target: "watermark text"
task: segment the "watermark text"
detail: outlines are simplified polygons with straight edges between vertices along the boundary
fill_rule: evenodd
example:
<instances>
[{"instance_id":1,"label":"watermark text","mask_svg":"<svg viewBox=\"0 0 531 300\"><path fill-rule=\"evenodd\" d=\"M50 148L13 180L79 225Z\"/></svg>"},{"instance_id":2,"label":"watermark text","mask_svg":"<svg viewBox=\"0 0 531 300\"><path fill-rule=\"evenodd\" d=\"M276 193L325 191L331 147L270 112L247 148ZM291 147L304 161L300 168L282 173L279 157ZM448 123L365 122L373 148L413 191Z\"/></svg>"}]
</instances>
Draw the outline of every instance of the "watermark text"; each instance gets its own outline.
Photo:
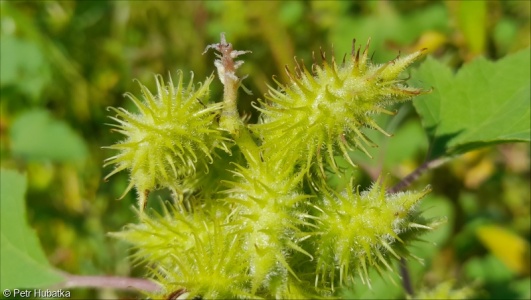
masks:
<instances>
[{"instance_id":1,"label":"watermark text","mask_svg":"<svg viewBox=\"0 0 531 300\"><path fill-rule=\"evenodd\" d=\"M22 298L71 298L70 291L61 289L4 289L3 292L3 296L7 298L11 297Z\"/></svg>"}]
</instances>

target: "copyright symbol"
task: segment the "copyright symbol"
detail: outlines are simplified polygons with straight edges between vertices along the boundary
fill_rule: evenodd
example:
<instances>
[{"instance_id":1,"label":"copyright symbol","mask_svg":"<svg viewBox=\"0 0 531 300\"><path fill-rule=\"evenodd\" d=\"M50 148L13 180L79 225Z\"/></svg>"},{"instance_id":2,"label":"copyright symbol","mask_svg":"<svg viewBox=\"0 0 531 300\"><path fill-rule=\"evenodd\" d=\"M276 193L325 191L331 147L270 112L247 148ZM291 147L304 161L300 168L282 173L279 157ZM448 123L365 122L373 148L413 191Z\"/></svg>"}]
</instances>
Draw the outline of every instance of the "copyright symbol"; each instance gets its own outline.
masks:
<instances>
[{"instance_id":1,"label":"copyright symbol","mask_svg":"<svg viewBox=\"0 0 531 300\"><path fill-rule=\"evenodd\" d=\"M3 292L3 296L7 298L8 297L10 297L11 293L12 292L8 289L5 289Z\"/></svg>"}]
</instances>

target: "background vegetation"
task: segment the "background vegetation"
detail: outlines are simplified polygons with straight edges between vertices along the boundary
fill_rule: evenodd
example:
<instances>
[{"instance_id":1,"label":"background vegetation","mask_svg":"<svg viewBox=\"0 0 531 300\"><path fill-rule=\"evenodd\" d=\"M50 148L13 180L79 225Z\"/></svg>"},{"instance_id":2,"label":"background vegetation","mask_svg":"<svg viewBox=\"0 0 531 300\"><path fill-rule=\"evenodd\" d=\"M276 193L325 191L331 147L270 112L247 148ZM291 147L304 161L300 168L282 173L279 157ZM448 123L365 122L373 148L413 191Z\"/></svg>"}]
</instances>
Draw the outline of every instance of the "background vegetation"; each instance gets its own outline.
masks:
<instances>
[{"instance_id":1,"label":"background vegetation","mask_svg":"<svg viewBox=\"0 0 531 300\"><path fill-rule=\"evenodd\" d=\"M264 94L273 74L285 82L284 65L293 65L293 56L310 64L313 52L321 47L330 54L332 44L337 59L351 50L352 37L363 43L370 37L375 61L379 63L427 46L432 56L455 71L481 55L495 61L530 45L530 1L417 1L285 1L244 2L234 1L112 1L79 1L1 2L0 150L2 168L18 170L27 175L26 207L28 224L35 229L47 259L55 268L77 275L112 275L142 277L145 266L134 266L129 259L128 245L109 237L106 233L119 231L125 224L137 221L132 207L136 201L133 192L116 202L128 183L126 173L113 176L108 183L101 180L110 169L102 169L102 160L112 154L101 147L115 143L119 135L110 133L107 106L120 106L132 109L132 104L122 96L125 91L139 93L134 77L153 89L153 74L194 70L196 80L202 80L214 71L212 52L201 56L206 45L217 42L221 31L239 49L252 50L240 72L251 76L244 83L255 95L240 94L241 110L252 114L250 102ZM429 242L416 246L413 253L425 259L425 265L409 263L415 290L426 289L454 278L456 287L473 282L481 298L530 298L529 243L531 239L529 142L486 147L464 154L420 178L412 187L419 189L430 183L435 191L424 201L427 215L448 216L448 222L425 239ZM381 146L373 151L373 160L358 157L362 162L355 175L366 186L381 173L389 173L398 182L434 154L434 147L425 132L412 104L404 104L392 121L380 119L394 137L385 140L375 135ZM384 298L403 297L402 287L383 281L373 284L373 291L360 287L345 296ZM105 289L73 289L73 298L127 298L139 294ZM17 221L9 221L2 197L2 234L14 230ZM212 98L221 100L222 84L213 84ZM2 242L2 267L9 260ZM165 191L152 194L151 199L165 198ZM2 268L2 281L14 271ZM347 184L335 178L337 186ZM157 201L151 201L149 206L157 206Z\"/></svg>"}]
</instances>

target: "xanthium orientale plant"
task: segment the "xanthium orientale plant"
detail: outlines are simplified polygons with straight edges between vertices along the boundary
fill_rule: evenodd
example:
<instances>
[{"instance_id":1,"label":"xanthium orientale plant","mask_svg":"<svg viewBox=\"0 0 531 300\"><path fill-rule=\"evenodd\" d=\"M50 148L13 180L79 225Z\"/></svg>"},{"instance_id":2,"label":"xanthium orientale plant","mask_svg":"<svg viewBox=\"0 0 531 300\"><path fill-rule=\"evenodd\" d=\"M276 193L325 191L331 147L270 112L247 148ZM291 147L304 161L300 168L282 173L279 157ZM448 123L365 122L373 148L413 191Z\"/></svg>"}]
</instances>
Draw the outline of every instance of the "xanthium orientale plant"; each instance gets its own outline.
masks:
<instances>
[{"instance_id":1,"label":"xanthium orientale plant","mask_svg":"<svg viewBox=\"0 0 531 300\"><path fill-rule=\"evenodd\" d=\"M367 190L360 192L353 179L346 189L338 192L327 185L326 177L341 172L336 163L336 156L342 156L353 166L349 153L360 150L368 154L365 147L374 145L361 129L367 127L388 135L372 118L378 113L393 114L385 107L427 92L407 85L401 75L405 69L423 55L421 51L381 64L374 64L368 56L369 41L363 51L353 45L351 55L339 64L333 57L328 62L323 52L321 66L314 62L310 70L298 62L293 72L286 68L290 82L269 88L268 94L255 105L260 115L257 124L250 124L237 112L237 93L244 79L235 73L244 61L234 60L249 51L235 51L222 33L220 42L206 47L216 51L215 67L224 89L223 101L209 101L209 87L215 76L210 76L197 86L191 77L186 85L181 71L175 84L170 76L166 83L161 76L156 76L157 91L153 93L140 83L143 100L126 93L139 110L134 113L121 108L109 108L115 113L113 129L126 137L110 148L118 153L105 162L116 167L107 177L125 170L130 173L130 183L124 194L134 187L138 193L139 223L130 225L114 235L133 244L136 249L134 258L149 265L150 277L160 284L160 292L149 296L156 298L178 299L187 298L301 298L334 297L341 287L350 286L358 275L363 283L370 285L369 272L374 269L380 273L393 272L392 261L410 257L406 246L432 227L433 221L424 219L417 208L419 202L429 191L390 193L385 179L381 178ZM165 204L163 213L146 212L145 207L150 191L161 188L171 189L173 202Z\"/></svg>"}]
</instances>

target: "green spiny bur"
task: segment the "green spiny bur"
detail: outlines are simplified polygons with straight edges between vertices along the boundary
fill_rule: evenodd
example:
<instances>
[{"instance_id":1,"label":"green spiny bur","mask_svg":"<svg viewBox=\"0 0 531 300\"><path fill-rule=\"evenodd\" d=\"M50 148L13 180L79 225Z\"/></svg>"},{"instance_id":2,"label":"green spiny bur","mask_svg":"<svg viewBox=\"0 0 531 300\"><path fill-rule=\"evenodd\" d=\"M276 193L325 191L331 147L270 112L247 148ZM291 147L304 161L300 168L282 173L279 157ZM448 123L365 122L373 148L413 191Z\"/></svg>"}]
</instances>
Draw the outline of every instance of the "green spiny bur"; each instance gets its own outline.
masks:
<instances>
[{"instance_id":1,"label":"green spiny bur","mask_svg":"<svg viewBox=\"0 0 531 300\"><path fill-rule=\"evenodd\" d=\"M134 257L139 261L152 262L151 269L151 274L158 281L162 288L160 292L151 296L155 298L160 298L180 290L185 290L192 298L199 295L205 298L247 298L252 296L249 292L249 277L245 257L241 255L242 241L239 234L231 232L229 227L223 225L227 211L208 212L207 208L190 214L182 205L168 204L169 210L165 210L164 214L149 216L140 212L140 224L129 225L125 230L114 235L133 244L137 251Z\"/></svg>"},{"instance_id":2,"label":"green spiny bur","mask_svg":"<svg viewBox=\"0 0 531 300\"><path fill-rule=\"evenodd\" d=\"M336 284L343 285L356 274L360 276L364 282L370 283L368 276L368 267L386 268L392 273L389 258L401 259L403 251L395 246L406 242L400 237L405 233L413 232L417 234L430 229L425 220L419 217L415 210L416 204L431 190L427 189L421 192L388 194L384 183L376 182L369 190L362 192L356 190L351 186L341 193L332 193L324 196L321 205L315 205L318 211L319 234L315 238L317 265L316 283L328 285L333 289Z\"/></svg>"},{"instance_id":3,"label":"green spiny bur","mask_svg":"<svg viewBox=\"0 0 531 300\"><path fill-rule=\"evenodd\" d=\"M394 114L384 109L387 105L413 99L411 98L424 92L420 89L409 87L399 76L405 68L422 56L423 50L405 57L396 59L384 64L373 64L368 56L368 43L360 57L360 49L355 51L354 45L349 59L338 65L333 57L331 63L326 61L325 54L321 52L323 60L322 66L314 63L312 67L313 74L298 63L294 75L286 68L290 82L284 85L277 82L279 89L270 88L266 97L267 101L260 100L262 108L257 108L262 114L262 123L250 127L262 137L264 150L269 152L281 151L287 165L301 163L309 166L315 162L324 175L324 161L337 172L334 156L338 151L349 162L355 166L347 152L357 148L368 154L365 146L375 146L361 131L363 127L374 128L388 136L390 136L373 121L372 115L379 113ZM287 144L291 147L278 147Z\"/></svg>"},{"instance_id":4,"label":"green spiny bur","mask_svg":"<svg viewBox=\"0 0 531 300\"><path fill-rule=\"evenodd\" d=\"M300 217L299 204L310 196L299 193L302 174L296 176L273 164L265 161L250 162L248 169L238 166L235 172L237 180L229 183L230 187L226 192L228 197L222 201L235 204L233 208L234 214L231 224L237 231L242 232L244 240L244 252L248 255L253 291L254 293L260 288L268 285L278 277L287 278L290 272L293 277L297 276L288 264L290 253L295 251L311 257L308 253L297 245L297 240L304 236L299 227L306 222Z\"/></svg>"},{"instance_id":5,"label":"green spiny bur","mask_svg":"<svg viewBox=\"0 0 531 300\"><path fill-rule=\"evenodd\" d=\"M145 86L139 83L143 97L143 102L131 93L126 94L138 109L138 113L134 114L122 108L108 108L116 113L116 117L109 117L117 123L112 125L115 131L124 135L125 139L118 143L107 148L117 150L118 154L106 160L105 166L115 164L115 168L105 179L123 170L128 170L130 174L130 183L124 194L128 192L132 187L136 188L139 195L139 204L142 209L145 205L148 192L156 188L169 188L178 194L190 187L183 183L195 174L198 168L208 169L207 165L213 162L212 152L215 147L227 149L226 141L217 127L215 120L216 114L221 108L221 104L211 104L207 106L202 102L208 99L209 93L209 86L214 77L210 77L196 90L193 84L193 78L186 87L183 83L183 74L179 72L178 83L175 87L170 76L168 84L163 81L162 75L156 76L157 92L154 96Z\"/></svg>"},{"instance_id":6,"label":"green spiny bur","mask_svg":"<svg viewBox=\"0 0 531 300\"><path fill-rule=\"evenodd\" d=\"M210 77L196 90L192 81L184 88L181 73L176 87L157 76L157 94L153 94L140 83L144 101L128 94L140 112L133 114L121 108L111 108L116 114L114 127L127 138L109 148L120 152L106 161L116 167L107 177L123 170L130 171L130 184L126 192L135 186L140 195L139 222L114 235L131 243L136 249L134 259L149 264L150 274L161 286L160 292L149 296L156 298L314 298L334 296L338 287L350 285L355 275L370 285L368 271L374 269L381 273L392 272L391 260L408 257L407 245L431 227L416 209L418 202L430 191L388 193L386 184L379 181L366 191L360 192L352 184L344 191L338 192L326 187L325 168L337 173L334 156L340 153L353 165L348 152L373 144L361 131L363 127L374 128L387 135L373 120L373 114L391 113L385 109L387 105L408 100L424 91L410 87L398 75L422 55L422 51L379 65L372 63L368 56L368 44L363 53L353 50L350 58L338 65L333 58L321 66L312 65L313 74L298 64L294 74L288 71L290 82L270 91L260 103L261 122L248 125L239 117L236 104L237 92L242 80L235 72L243 62L233 59L248 52L235 50L222 34L220 43L207 46L219 52L215 63L224 91L223 102L208 104L208 88L214 77ZM156 188L167 188L173 191L174 203L165 205L163 214L143 212L147 193ZM226 158L216 152L217 147L235 155Z\"/></svg>"}]
</instances>

